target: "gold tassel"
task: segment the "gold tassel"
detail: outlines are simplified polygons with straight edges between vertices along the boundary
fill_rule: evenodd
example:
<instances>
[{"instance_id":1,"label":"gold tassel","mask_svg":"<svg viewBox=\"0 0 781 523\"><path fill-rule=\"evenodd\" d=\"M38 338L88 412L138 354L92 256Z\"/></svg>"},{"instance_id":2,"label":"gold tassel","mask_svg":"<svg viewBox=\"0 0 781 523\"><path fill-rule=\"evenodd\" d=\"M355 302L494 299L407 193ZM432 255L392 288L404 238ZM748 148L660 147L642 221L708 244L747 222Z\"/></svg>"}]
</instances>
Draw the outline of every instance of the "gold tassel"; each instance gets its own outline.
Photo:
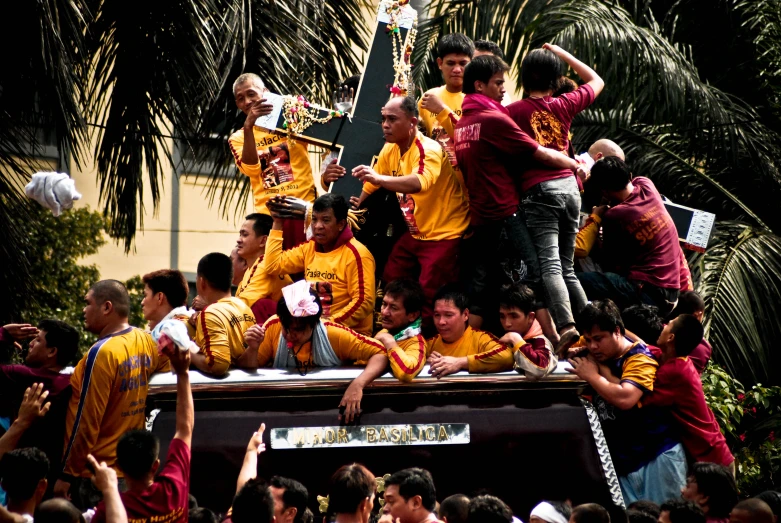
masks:
<instances>
[{"instance_id":1,"label":"gold tassel","mask_svg":"<svg viewBox=\"0 0 781 523\"><path fill-rule=\"evenodd\" d=\"M355 210L349 209L347 218L348 224L352 230L360 231L361 229L360 225L366 224L366 217L367 209Z\"/></svg>"}]
</instances>

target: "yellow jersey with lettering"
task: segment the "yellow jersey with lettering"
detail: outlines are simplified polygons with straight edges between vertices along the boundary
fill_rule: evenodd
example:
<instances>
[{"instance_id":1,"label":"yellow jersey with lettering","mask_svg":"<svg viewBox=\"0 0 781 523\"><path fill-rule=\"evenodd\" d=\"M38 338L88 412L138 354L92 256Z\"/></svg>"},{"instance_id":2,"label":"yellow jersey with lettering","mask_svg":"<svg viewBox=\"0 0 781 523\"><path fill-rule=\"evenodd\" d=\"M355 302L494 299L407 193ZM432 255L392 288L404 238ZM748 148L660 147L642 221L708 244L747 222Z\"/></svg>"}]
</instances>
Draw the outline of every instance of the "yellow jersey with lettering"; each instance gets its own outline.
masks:
<instances>
[{"instance_id":1,"label":"yellow jersey with lettering","mask_svg":"<svg viewBox=\"0 0 781 523\"><path fill-rule=\"evenodd\" d=\"M327 253L322 251L314 240L304 243L286 251L282 250L283 233L278 230L271 230L266 244L265 261L269 274L292 274L304 272L305 278L318 294L321 301L323 318L349 327L362 334L371 335L372 331L375 296L375 261L368 249L354 238L349 227L345 227L333 250Z\"/></svg>"},{"instance_id":2,"label":"yellow jersey with lettering","mask_svg":"<svg viewBox=\"0 0 781 523\"><path fill-rule=\"evenodd\" d=\"M206 361L210 374L221 375L228 371L230 364L235 363L245 350L244 335L247 329L256 323L254 315L245 302L235 297L227 297L209 305L200 312L196 320L196 333L195 342L200 348L200 354L206 355Z\"/></svg>"},{"instance_id":3,"label":"yellow jersey with lettering","mask_svg":"<svg viewBox=\"0 0 781 523\"><path fill-rule=\"evenodd\" d=\"M296 197L312 203L316 198L316 194L310 161L305 144L298 140L292 146L285 135L270 133L256 126L253 130L260 163L253 165L244 164L241 159L244 142L244 133L243 128L235 132L228 139L229 146L238 169L250 179L256 212L270 214L265 205L270 198L280 195Z\"/></svg>"},{"instance_id":4,"label":"yellow jersey with lettering","mask_svg":"<svg viewBox=\"0 0 781 523\"><path fill-rule=\"evenodd\" d=\"M427 358L433 352L437 352L443 356L462 357L468 357L468 369L470 373L480 373L501 372L513 370L513 349L500 343L496 337L489 333L467 327L461 338L455 342L447 344L439 335L427 341Z\"/></svg>"},{"instance_id":5,"label":"yellow jersey with lettering","mask_svg":"<svg viewBox=\"0 0 781 523\"><path fill-rule=\"evenodd\" d=\"M343 325L329 321L323 321L328 339L337 357L346 364L357 362L367 362L373 355L386 353L383 344L373 338L361 334ZM265 336L259 347L258 354L258 365L262 367L274 363L282 332L282 327L278 316L274 315L268 319L264 325L265 331ZM296 350L295 356L302 369L308 369L314 366L311 360L311 340Z\"/></svg>"},{"instance_id":6,"label":"yellow jersey with lettering","mask_svg":"<svg viewBox=\"0 0 781 523\"><path fill-rule=\"evenodd\" d=\"M415 336L397 342L397 345L387 352L392 372L397 379L403 382L411 382L421 371L426 362L426 340L420 333ZM380 333L387 333L388 331L384 329Z\"/></svg>"},{"instance_id":7,"label":"yellow jersey with lettering","mask_svg":"<svg viewBox=\"0 0 781 523\"><path fill-rule=\"evenodd\" d=\"M92 454L98 462L104 462L116 470L119 477L124 476L116 465L116 445L121 435L130 430L144 428L145 410L149 379L153 372L167 370L169 363L167 358L159 356L156 344L149 333L133 326L116 333L99 339L82 358L76 366L71 377L72 395L67 412L63 460L63 473L76 477L92 477L85 466L88 454Z\"/></svg>"},{"instance_id":8,"label":"yellow jersey with lettering","mask_svg":"<svg viewBox=\"0 0 781 523\"><path fill-rule=\"evenodd\" d=\"M269 299L277 301L282 297L282 288L292 283L291 279L287 274L273 275L269 274L263 262L265 256L261 255L245 272L242 281L239 285L236 292L235 297L241 299L248 307L252 307L258 299Z\"/></svg>"},{"instance_id":9,"label":"yellow jersey with lettering","mask_svg":"<svg viewBox=\"0 0 781 523\"><path fill-rule=\"evenodd\" d=\"M462 114L462 104L465 96L463 92L454 93L448 92L445 85L440 87L431 89L427 92L437 95L445 106L441 112L437 114L422 108L422 99L419 103L419 111L427 136L438 142L446 152L457 178L462 186L464 186L463 176L458 166L455 151L454 132L455 126Z\"/></svg>"},{"instance_id":10,"label":"yellow jersey with lettering","mask_svg":"<svg viewBox=\"0 0 781 523\"><path fill-rule=\"evenodd\" d=\"M380 153L375 169L378 173L396 177L410 175L418 176L421 186L421 191L413 194L396 193L404 219L413 238L426 241L447 240L461 238L469 225L468 203L463 189L456 177L445 153L437 142L418 133L412 146L402 155L398 145L386 143ZM370 194L379 189L376 185L364 182L363 191Z\"/></svg>"}]
</instances>

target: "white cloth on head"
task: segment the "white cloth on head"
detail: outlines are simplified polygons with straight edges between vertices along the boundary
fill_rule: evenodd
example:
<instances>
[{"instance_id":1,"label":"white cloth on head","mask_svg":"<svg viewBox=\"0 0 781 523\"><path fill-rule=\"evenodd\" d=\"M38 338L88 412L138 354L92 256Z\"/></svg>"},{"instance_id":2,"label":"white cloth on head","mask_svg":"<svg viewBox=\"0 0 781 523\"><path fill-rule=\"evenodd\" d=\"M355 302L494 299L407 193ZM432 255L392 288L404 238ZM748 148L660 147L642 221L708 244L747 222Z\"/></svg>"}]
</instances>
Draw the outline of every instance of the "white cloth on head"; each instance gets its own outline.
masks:
<instances>
[{"instance_id":1,"label":"white cloth on head","mask_svg":"<svg viewBox=\"0 0 781 523\"><path fill-rule=\"evenodd\" d=\"M310 292L310 283L305 280L301 280L283 288L282 292L288 310L293 317L308 317L313 316L319 313L320 309L314 297Z\"/></svg>"},{"instance_id":2,"label":"white cloth on head","mask_svg":"<svg viewBox=\"0 0 781 523\"><path fill-rule=\"evenodd\" d=\"M75 182L66 173L48 172L39 172L34 174L30 183L25 186L25 194L30 198L35 200L42 206L51 210L55 217L59 216L63 210L72 209L74 201L81 199L82 195L75 190Z\"/></svg>"},{"instance_id":3,"label":"white cloth on head","mask_svg":"<svg viewBox=\"0 0 781 523\"><path fill-rule=\"evenodd\" d=\"M554 508L550 503L543 501L533 508L530 514L530 517L535 516L549 523L568 523L568 519Z\"/></svg>"}]
</instances>

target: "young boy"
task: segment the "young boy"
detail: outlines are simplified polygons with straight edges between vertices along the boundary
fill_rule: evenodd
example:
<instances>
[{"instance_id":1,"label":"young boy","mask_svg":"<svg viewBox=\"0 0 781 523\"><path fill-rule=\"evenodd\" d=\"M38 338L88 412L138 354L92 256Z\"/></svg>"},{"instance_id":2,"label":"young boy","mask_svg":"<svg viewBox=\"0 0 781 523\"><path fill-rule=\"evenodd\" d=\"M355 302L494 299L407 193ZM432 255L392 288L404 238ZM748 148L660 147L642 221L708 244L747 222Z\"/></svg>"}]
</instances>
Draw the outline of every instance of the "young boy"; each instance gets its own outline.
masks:
<instances>
[{"instance_id":1,"label":"young boy","mask_svg":"<svg viewBox=\"0 0 781 523\"><path fill-rule=\"evenodd\" d=\"M641 407L657 406L669 408L677 424L684 447L697 462L709 462L731 468L734 473L734 459L716 420L705 399L699 374L688 356L699 344L703 338L703 327L696 317L686 314L682 314L665 326L656 344L662 351L661 362L656 374L653 390L642 399Z\"/></svg>"},{"instance_id":2,"label":"young boy","mask_svg":"<svg viewBox=\"0 0 781 523\"><path fill-rule=\"evenodd\" d=\"M542 281L548 296L548 307L561 338L557 349L569 346L580 337L576 330L574 316L587 304L587 298L574 272L574 252L579 222L580 194L576 178L571 170L553 168L532 160L521 177L522 205L533 244L538 256ZM604 82L595 71L558 46L545 44L543 48L529 52L523 61L521 75L524 90L529 96L508 106L511 117L521 129L532 137L542 146L558 150L566 154L569 147L569 129L574 117L594 102L604 87ZM551 97L561 77L561 61L569 65L586 83L574 91L555 98Z\"/></svg>"},{"instance_id":3,"label":"young boy","mask_svg":"<svg viewBox=\"0 0 781 523\"><path fill-rule=\"evenodd\" d=\"M475 49L472 41L465 35L458 33L444 35L440 40L437 47L437 64L442 73L446 85L431 89L423 95L419 103L419 110L422 122L425 128L425 134L438 142L447 153L456 175L463 187L463 178L461 173L458 169L454 146L454 128L462 113L462 104L465 95L462 91L465 66L471 61Z\"/></svg>"},{"instance_id":4,"label":"young boy","mask_svg":"<svg viewBox=\"0 0 781 523\"><path fill-rule=\"evenodd\" d=\"M534 311L537 305L533 291L523 284L516 284L502 288L499 297L499 320L506 333L503 338L512 342L513 346L519 346L518 350L514 352L515 370L524 372L527 377L536 380L549 374L556 369L558 361L553 352L553 347L551 343L543 334L542 329L537 320Z\"/></svg>"},{"instance_id":5,"label":"young boy","mask_svg":"<svg viewBox=\"0 0 781 523\"><path fill-rule=\"evenodd\" d=\"M700 507L705 515L706 523L729 523L729 513L738 501L738 491L735 479L731 471L726 467L713 463L696 462L690 468L686 485L681 491L682 498L695 503Z\"/></svg>"}]
</instances>

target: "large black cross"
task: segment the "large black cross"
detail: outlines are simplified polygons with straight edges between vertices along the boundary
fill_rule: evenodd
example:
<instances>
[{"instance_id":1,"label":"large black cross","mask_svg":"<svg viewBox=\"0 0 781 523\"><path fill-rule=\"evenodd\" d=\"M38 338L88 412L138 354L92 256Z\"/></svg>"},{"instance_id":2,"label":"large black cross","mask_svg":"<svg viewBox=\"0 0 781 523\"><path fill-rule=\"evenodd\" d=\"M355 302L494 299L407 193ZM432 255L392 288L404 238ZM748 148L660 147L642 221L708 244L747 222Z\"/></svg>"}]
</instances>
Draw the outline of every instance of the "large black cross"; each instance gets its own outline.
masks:
<instances>
[{"instance_id":1,"label":"large black cross","mask_svg":"<svg viewBox=\"0 0 781 523\"><path fill-rule=\"evenodd\" d=\"M371 165L373 157L377 155L385 143L381 127L381 110L390 97L390 88L394 81L394 61L391 36L386 31L385 2L380 2L378 17L369 54L353 103L351 120L347 118L334 118L324 124L313 124L300 135L295 135L296 139L330 149L339 151L338 164L346 168L347 174L332 185L330 191L347 197L360 195L362 183L351 175L352 169L359 165ZM409 18L401 16L400 20L401 42L405 40L409 27L402 21ZM275 131L285 134L289 132L283 128L284 115L280 114ZM321 111L318 117L327 116L327 111ZM412 6L406 5L403 9L412 10ZM402 45L398 53L405 53Z\"/></svg>"}]
</instances>

